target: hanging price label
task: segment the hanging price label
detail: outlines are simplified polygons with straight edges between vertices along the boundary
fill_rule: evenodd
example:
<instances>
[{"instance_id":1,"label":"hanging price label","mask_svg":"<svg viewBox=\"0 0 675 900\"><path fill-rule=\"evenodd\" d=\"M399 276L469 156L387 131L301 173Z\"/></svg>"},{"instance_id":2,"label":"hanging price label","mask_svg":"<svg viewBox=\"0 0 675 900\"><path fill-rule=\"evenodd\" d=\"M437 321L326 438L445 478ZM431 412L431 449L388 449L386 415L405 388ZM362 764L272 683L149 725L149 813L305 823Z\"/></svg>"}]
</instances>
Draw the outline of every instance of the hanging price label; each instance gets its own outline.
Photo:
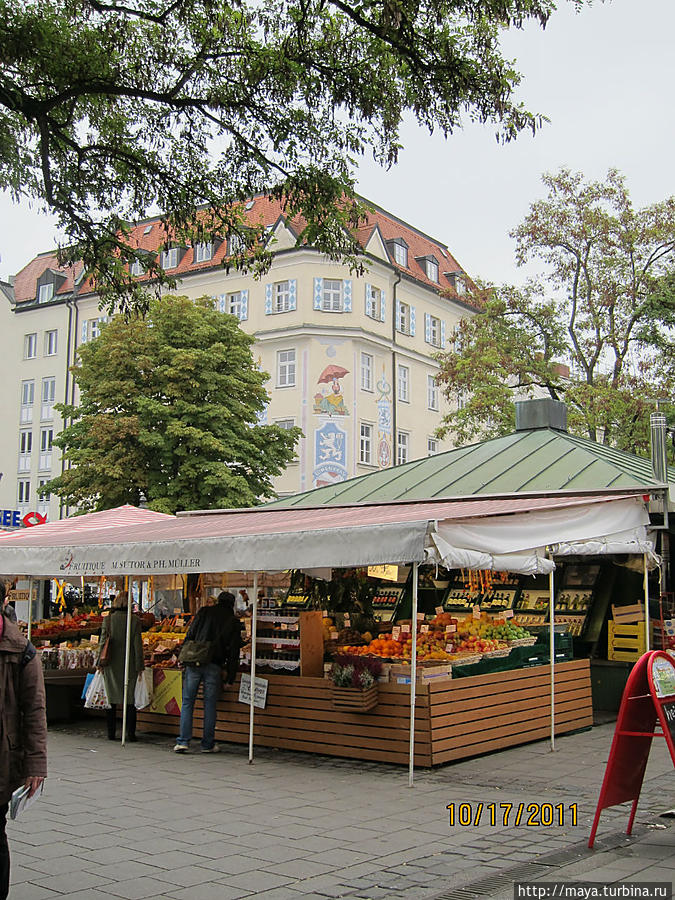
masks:
<instances>
[{"instance_id":1,"label":"hanging price label","mask_svg":"<svg viewBox=\"0 0 675 900\"><path fill-rule=\"evenodd\" d=\"M417 615L417 621L424 621L425 617L425 614L423 613L418 612Z\"/></svg>"},{"instance_id":2,"label":"hanging price label","mask_svg":"<svg viewBox=\"0 0 675 900\"><path fill-rule=\"evenodd\" d=\"M183 611L183 609L179 607L175 607L173 611L174 615L180 615Z\"/></svg>"},{"instance_id":3,"label":"hanging price label","mask_svg":"<svg viewBox=\"0 0 675 900\"><path fill-rule=\"evenodd\" d=\"M410 624L401 624L401 631L404 633L410 633L411 628Z\"/></svg>"},{"instance_id":4,"label":"hanging price label","mask_svg":"<svg viewBox=\"0 0 675 900\"><path fill-rule=\"evenodd\" d=\"M455 624L450 624L445 627L445 632L446 634L451 633L455 633L457 629Z\"/></svg>"},{"instance_id":5,"label":"hanging price label","mask_svg":"<svg viewBox=\"0 0 675 900\"><path fill-rule=\"evenodd\" d=\"M399 637L401 633L401 628L398 626L394 626L392 629L392 639L397 640Z\"/></svg>"},{"instance_id":6,"label":"hanging price label","mask_svg":"<svg viewBox=\"0 0 675 900\"><path fill-rule=\"evenodd\" d=\"M436 614L440 615L441 614L445 611L444 610L443 606L437 606L435 609Z\"/></svg>"},{"instance_id":7,"label":"hanging price label","mask_svg":"<svg viewBox=\"0 0 675 900\"><path fill-rule=\"evenodd\" d=\"M176 621L176 627L184 627L184 625L185 623L183 618L178 618Z\"/></svg>"},{"instance_id":8,"label":"hanging price label","mask_svg":"<svg viewBox=\"0 0 675 900\"><path fill-rule=\"evenodd\" d=\"M328 611L326 610L322 610L322 617L326 618L327 616L328 618Z\"/></svg>"},{"instance_id":9,"label":"hanging price label","mask_svg":"<svg viewBox=\"0 0 675 900\"><path fill-rule=\"evenodd\" d=\"M331 630L330 635L331 640L337 640L338 638L338 632L336 631L332 631Z\"/></svg>"},{"instance_id":10,"label":"hanging price label","mask_svg":"<svg viewBox=\"0 0 675 900\"><path fill-rule=\"evenodd\" d=\"M506 609L503 614L506 619L512 618L514 617L514 613L512 609Z\"/></svg>"},{"instance_id":11,"label":"hanging price label","mask_svg":"<svg viewBox=\"0 0 675 900\"><path fill-rule=\"evenodd\" d=\"M59 649L64 649L68 647L67 641L66 641L59 643Z\"/></svg>"},{"instance_id":12,"label":"hanging price label","mask_svg":"<svg viewBox=\"0 0 675 900\"><path fill-rule=\"evenodd\" d=\"M480 620L481 615L480 606L474 606L473 609L473 619L478 620Z\"/></svg>"},{"instance_id":13,"label":"hanging price label","mask_svg":"<svg viewBox=\"0 0 675 900\"><path fill-rule=\"evenodd\" d=\"M428 633L429 631L429 625L427 624L422 624L420 627L420 633Z\"/></svg>"}]
</instances>

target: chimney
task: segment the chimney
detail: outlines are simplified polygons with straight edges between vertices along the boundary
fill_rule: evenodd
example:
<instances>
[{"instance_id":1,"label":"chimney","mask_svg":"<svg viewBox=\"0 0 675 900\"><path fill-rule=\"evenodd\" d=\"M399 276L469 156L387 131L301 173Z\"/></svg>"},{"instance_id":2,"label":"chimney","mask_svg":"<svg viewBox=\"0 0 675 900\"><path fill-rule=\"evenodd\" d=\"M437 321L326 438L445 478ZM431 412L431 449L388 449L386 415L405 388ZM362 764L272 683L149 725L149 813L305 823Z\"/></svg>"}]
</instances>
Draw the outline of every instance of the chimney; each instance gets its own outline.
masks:
<instances>
[{"instance_id":1,"label":"chimney","mask_svg":"<svg viewBox=\"0 0 675 900\"><path fill-rule=\"evenodd\" d=\"M516 402L516 431L527 431L537 429L551 429L567 433L567 416L565 403L547 398Z\"/></svg>"},{"instance_id":2,"label":"chimney","mask_svg":"<svg viewBox=\"0 0 675 900\"><path fill-rule=\"evenodd\" d=\"M661 413L651 413L650 418L651 444L651 458L653 471L657 482L663 483L667 482L666 430L666 417Z\"/></svg>"}]
</instances>

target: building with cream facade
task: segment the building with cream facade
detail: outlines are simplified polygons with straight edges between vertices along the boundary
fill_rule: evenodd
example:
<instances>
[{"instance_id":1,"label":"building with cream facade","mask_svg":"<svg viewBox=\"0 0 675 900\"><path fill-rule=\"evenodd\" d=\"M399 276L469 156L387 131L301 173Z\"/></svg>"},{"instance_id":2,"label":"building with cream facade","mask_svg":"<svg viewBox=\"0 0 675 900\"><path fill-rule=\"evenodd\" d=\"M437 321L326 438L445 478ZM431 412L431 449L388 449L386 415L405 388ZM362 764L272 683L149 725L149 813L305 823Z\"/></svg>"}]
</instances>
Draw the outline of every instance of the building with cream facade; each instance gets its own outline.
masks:
<instances>
[{"instance_id":1,"label":"building with cream facade","mask_svg":"<svg viewBox=\"0 0 675 900\"><path fill-rule=\"evenodd\" d=\"M275 202L260 196L246 205L250 221L266 225L274 253L271 268L261 279L223 268L222 261L232 249L224 243L166 247L160 221L152 218L136 226L131 236L142 251L162 254L162 265L178 279L177 294L215 296L220 310L238 315L243 329L255 336L254 355L270 377L265 421L299 426L304 434L297 447L297 459L274 483L280 495L306 490L438 452L444 448L434 435L444 411L444 401L434 379L439 367L433 355L448 347L456 325L472 308L465 299L466 277L446 247L384 211L374 208L359 233L366 271L360 276L307 246L296 246L296 233ZM10 283L0 283L3 296L0 344L6 374L0 390L3 429L0 444L0 509L45 514L52 520L67 514L57 499L40 496L40 487L61 471L61 456L51 442L63 425L53 403L78 400L70 369L80 344L96 337L105 318L80 266L60 268L53 253L36 256Z\"/></svg>"}]
</instances>

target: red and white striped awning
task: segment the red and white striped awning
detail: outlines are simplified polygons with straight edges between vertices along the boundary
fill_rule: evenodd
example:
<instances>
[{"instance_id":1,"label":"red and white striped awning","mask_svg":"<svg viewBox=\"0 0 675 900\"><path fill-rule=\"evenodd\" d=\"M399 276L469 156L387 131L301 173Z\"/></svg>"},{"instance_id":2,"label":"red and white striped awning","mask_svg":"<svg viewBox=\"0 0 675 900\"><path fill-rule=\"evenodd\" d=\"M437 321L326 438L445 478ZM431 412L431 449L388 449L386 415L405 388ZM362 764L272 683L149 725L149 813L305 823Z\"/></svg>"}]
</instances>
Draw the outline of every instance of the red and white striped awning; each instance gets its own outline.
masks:
<instances>
[{"instance_id":1,"label":"red and white striped awning","mask_svg":"<svg viewBox=\"0 0 675 900\"><path fill-rule=\"evenodd\" d=\"M42 577L172 574L178 572L273 571L293 568L362 566L383 563L408 563L440 558L432 535L449 527L462 525L466 529L505 521L505 516L538 516L535 532L540 535L547 517L555 524L555 541L592 539L621 531L627 522L643 529L649 518L642 495L618 493L587 496L558 494L554 496L465 499L306 509L252 509L171 516L127 506L41 525L0 536L0 571Z\"/></svg>"}]
</instances>

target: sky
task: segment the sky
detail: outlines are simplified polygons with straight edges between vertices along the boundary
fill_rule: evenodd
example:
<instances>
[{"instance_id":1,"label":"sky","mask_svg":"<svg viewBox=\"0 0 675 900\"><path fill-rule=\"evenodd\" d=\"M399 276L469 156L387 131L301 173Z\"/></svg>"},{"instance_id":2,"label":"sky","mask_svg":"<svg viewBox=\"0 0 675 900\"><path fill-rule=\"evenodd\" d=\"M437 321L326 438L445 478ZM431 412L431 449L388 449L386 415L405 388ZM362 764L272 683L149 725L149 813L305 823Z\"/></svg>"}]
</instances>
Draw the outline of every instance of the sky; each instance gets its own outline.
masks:
<instances>
[{"instance_id":1,"label":"sky","mask_svg":"<svg viewBox=\"0 0 675 900\"><path fill-rule=\"evenodd\" d=\"M551 120L533 137L528 131L507 146L496 143L494 126L471 124L447 139L438 134L431 135L409 120L402 131L403 150L397 165L388 171L365 159L358 170L358 191L363 195L446 245L471 277L494 282L521 283L529 272L515 267L514 244L508 233L523 220L531 203L545 195L540 174L565 166L598 180L613 166L625 174L634 205L644 206L675 194L675 113L672 99L675 65L671 42L675 29L675 2L671 0L599 0L578 12L561 0L545 31L533 25L504 35L503 45L506 57L515 59L523 80L516 93L530 111L546 115ZM55 248L57 237L52 220L25 205L13 205L8 195L0 194L0 277L16 273L37 253Z\"/></svg>"}]
</instances>

